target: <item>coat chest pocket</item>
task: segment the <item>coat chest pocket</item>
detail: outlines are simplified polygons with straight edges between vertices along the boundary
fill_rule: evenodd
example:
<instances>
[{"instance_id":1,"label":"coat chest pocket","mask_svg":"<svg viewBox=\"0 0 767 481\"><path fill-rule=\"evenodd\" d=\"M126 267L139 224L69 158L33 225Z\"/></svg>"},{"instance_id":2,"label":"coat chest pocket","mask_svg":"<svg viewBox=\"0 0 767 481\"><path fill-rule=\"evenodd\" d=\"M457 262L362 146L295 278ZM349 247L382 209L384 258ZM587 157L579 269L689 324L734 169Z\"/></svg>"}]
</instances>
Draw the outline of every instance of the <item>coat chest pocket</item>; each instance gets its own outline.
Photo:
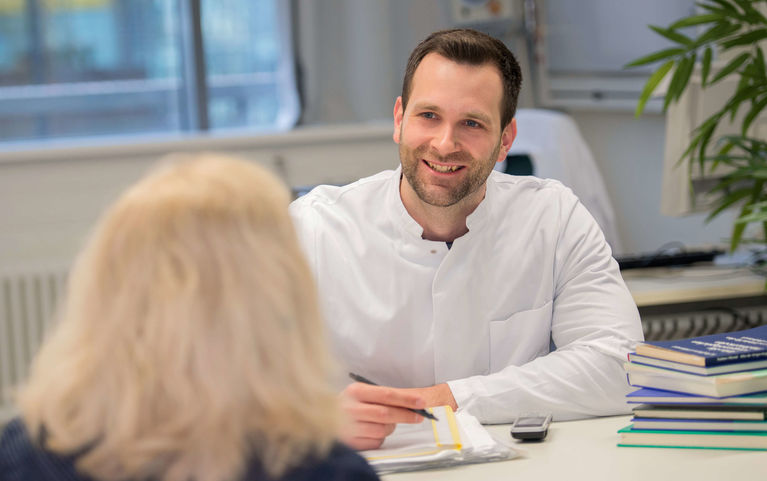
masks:
<instances>
[{"instance_id":1,"label":"coat chest pocket","mask_svg":"<svg viewBox=\"0 0 767 481\"><path fill-rule=\"evenodd\" d=\"M553 301L549 301L541 307L518 312L504 320L492 321L489 324L490 352L490 373L497 372L510 365L521 365L549 352L551 331L551 322Z\"/></svg>"}]
</instances>

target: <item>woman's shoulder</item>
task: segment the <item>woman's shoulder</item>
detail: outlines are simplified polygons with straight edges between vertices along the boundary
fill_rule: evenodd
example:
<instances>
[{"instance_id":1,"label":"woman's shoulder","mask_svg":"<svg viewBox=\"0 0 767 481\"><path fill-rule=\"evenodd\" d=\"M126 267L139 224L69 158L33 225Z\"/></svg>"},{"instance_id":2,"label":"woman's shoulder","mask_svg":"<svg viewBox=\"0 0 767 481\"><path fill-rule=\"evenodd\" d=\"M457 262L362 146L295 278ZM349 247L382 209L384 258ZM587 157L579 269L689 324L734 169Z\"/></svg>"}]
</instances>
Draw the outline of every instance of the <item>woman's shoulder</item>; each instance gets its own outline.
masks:
<instances>
[{"instance_id":1,"label":"woman's shoulder","mask_svg":"<svg viewBox=\"0 0 767 481\"><path fill-rule=\"evenodd\" d=\"M344 480L378 480L379 478L373 469L362 456L355 451L345 445L340 443L336 443L327 458L320 465L324 468L318 472L327 473L327 477L314 477L311 479Z\"/></svg>"},{"instance_id":2,"label":"woman's shoulder","mask_svg":"<svg viewBox=\"0 0 767 481\"><path fill-rule=\"evenodd\" d=\"M0 435L0 470L2 481L16 481L79 480L84 479L77 474L71 461L57 456L41 449L31 441L26 428L22 420L17 418L7 424Z\"/></svg>"},{"instance_id":3,"label":"woman's shoulder","mask_svg":"<svg viewBox=\"0 0 767 481\"><path fill-rule=\"evenodd\" d=\"M340 443L336 443L326 457L320 460L308 460L300 465L288 471L279 481L378 481L379 479L375 472L357 452ZM250 481L263 478L259 476L253 477L249 476L243 481Z\"/></svg>"},{"instance_id":4,"label":"woman's shoulder","mask_svg":"<svg viewBox=\"0 0 767 481\"><path fill-rule=\"evenodd\" d=\"M0 437L0 473L3 473L3 481L7 480L19 480L23 479L24 466L30 463L33 458L34 448L28 437L27 432L21 419L16 418L9 422L4 428Z\"/></svg>"}]
</instances>

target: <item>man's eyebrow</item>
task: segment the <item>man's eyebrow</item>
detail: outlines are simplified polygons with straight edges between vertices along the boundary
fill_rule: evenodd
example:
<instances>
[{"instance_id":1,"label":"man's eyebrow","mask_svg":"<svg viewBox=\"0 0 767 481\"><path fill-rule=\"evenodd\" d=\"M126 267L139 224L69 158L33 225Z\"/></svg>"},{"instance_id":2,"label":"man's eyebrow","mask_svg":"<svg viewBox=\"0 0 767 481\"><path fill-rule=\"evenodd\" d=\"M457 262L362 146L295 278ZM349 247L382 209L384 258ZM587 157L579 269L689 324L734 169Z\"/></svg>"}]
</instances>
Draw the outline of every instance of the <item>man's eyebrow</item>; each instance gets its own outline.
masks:
<instances>
[{"instance_id":1,"label":"man's eyebrow","mask_svg":"<svg viewBox=\"0 0 767 481\"><path fill-rule=\"evenodd\" d=\"M478 120L486 124L491 124L492 122L491 118L487 115L481 112L468 112L466 115L467 118Z\"/></svg>"},{"instance_id":2,"label":"man's eyebrow","mask_svg":"<svg viewBox=\"0 0 767 481\"><path fill-rule=\"evenodd\" d=\"M413 106L415 110L422 110L439 111L441 110L438 106L433 104L427 103L415 103L414 106Z\"/></svg>"}]
</instances>

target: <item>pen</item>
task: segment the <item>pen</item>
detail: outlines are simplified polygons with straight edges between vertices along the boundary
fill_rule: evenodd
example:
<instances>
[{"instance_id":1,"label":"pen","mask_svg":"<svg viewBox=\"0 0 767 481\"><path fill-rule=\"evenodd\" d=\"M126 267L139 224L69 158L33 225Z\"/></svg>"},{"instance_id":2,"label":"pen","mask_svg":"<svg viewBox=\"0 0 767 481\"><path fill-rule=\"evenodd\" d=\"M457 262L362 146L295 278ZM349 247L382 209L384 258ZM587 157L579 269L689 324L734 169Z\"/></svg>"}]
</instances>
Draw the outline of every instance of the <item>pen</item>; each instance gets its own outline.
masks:
<instances>
[{"instance_id":1,"label":"pen","mask_svg":"<svg viewBox=\"0 0 767 481\"><path fill-rule=\"evenodd\" d=\"M349 377L355 381L371 385L378 386L378 384L360 375L353 373L349 373ZM412 412L416 413L431 420L438 421L437 417L432 414L424 409L417 409L405 408Z\"/></svg>"}]
</instances>

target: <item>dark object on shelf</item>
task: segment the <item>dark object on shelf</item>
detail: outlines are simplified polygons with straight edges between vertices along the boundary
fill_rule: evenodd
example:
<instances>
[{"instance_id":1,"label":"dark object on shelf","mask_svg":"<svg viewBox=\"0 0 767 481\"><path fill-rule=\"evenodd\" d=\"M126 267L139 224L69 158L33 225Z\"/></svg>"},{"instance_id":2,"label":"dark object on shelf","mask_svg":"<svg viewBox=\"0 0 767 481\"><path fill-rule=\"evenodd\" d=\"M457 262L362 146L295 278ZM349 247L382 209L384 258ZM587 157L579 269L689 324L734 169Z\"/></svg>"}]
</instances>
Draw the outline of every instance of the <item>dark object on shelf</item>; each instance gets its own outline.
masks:
<instances>
[{"instance_id":1,"label":"dark object on shelf","mask_svg":"<svg viewBox=\"0 0 767 481\"><path fill-rule=\"evenodd\" d=\"M693 264L699 262L709 262L719 255L724 254L724 250L716 249L710 249L708 250L690 250L670 253L664 252L617 256L616 259L621 270L640 268L675 266L681 266Z\"/></svg>"}]
</instances>

